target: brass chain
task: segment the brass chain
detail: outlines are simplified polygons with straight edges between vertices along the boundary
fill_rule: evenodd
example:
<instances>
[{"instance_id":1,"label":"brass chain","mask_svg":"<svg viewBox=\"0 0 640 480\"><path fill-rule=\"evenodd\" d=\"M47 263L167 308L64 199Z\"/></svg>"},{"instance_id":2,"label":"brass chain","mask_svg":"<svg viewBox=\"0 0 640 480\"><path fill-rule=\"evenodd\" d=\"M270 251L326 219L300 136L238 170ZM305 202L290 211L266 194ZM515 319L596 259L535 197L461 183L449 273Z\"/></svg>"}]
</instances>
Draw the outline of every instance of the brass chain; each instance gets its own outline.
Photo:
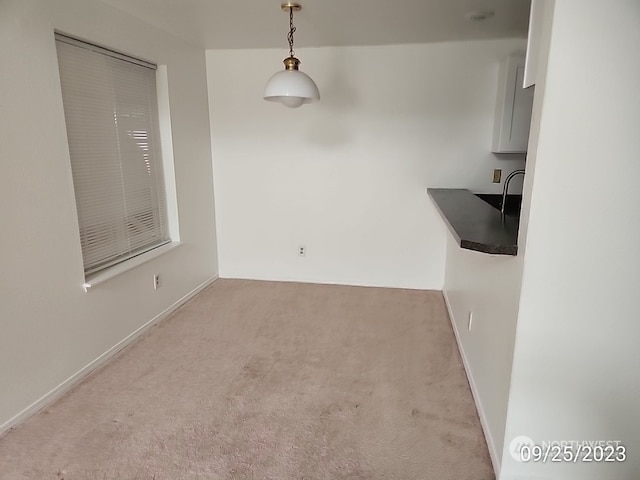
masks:
<instances>
[{"instance_id":1,"label":"brass chain","mask_svg":"<svg viewBox=\"0 0 640 480\"><path fill-rule=\"evenodd\" d=\"M296 27L294 27L293 22L293 7L291 6L289 7L290 13L290 17L289 15L290 23L290 29L288 34L287 37L290 49L290 57L294 57L294 50L293 45L294 41L293 39L293 35L296 30Z\"/></svg>"}]
</instances>

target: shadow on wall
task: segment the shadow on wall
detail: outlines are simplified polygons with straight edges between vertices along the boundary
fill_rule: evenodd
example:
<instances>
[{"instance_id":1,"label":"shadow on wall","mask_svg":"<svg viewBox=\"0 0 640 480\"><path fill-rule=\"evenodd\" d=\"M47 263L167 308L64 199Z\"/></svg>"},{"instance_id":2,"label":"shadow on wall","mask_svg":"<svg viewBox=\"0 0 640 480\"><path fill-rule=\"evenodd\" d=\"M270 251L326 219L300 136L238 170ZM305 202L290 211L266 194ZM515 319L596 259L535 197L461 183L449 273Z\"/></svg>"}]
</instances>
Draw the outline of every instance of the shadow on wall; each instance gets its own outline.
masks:
<instances>
[{"instance_id":1,"label":"shadow on wall","mask_svg":"<svg viewBox=\"0 0 640 480\"><path fill-rule=\"evenodd\" d=\"M344 57L344 53L337 49L333 49L333 58L328 63L331 67L331 71L328 76L329 80L320 89L321 99L319 103L310 107L320 109L311 125L308 136L308 141L313 144L328 149L339 147L352 142L353 136L348 124L346 113L355 108L359 103L358 94L356 88L352 86L350 80L344 73L349 71L347 62Z\"/></svg>"}]
</instances>

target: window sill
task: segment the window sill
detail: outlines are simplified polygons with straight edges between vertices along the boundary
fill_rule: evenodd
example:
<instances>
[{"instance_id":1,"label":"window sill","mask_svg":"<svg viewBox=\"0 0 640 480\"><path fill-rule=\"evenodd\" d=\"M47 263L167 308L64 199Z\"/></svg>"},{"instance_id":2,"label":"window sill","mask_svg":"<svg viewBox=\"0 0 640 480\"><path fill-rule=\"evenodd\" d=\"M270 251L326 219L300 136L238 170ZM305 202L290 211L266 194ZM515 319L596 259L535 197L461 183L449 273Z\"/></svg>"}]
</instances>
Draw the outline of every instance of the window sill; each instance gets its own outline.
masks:
<instances>
[{"instance_id":1,"label":"window sill","mask_svg":"<svg viewBox=\"0 0 640 480\"><path fill-rule=\"evenodd\" d=\"M149 261L167 253L181 245L181 242L171 242L118 264L108 268L98 273L89 276L85 278L85 283L82 285L86 293L91 288L96 286Z\"/></svg>"}]
</instances>

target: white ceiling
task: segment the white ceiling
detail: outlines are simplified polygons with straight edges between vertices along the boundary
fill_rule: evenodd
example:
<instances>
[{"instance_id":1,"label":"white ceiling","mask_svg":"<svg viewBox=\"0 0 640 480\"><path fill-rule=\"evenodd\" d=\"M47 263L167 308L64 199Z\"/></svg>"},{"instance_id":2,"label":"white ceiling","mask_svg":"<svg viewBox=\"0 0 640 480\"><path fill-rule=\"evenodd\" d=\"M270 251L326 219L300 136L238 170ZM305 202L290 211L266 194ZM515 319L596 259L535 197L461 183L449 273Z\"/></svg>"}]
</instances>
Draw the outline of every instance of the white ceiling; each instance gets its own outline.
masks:
<instances>
[{"instance_id":1,"label":"white ceiling","mask_svg":"<svg viewBox=\"0 0 640 480\"><path fill-rule=\"evenodd\" d=\"M509 37L526 37L530 0L299 0L304 9L293 17L296 26L295 45L299 47L417 43ZM281 0L101 0L114 7L131 14L182 39L209 49L250 48L287 48L288 15L280 9ZM495 16L482 22L472 22L466 19L466 13L480 10L495 10Z\"/></svg>"}]
</instances>

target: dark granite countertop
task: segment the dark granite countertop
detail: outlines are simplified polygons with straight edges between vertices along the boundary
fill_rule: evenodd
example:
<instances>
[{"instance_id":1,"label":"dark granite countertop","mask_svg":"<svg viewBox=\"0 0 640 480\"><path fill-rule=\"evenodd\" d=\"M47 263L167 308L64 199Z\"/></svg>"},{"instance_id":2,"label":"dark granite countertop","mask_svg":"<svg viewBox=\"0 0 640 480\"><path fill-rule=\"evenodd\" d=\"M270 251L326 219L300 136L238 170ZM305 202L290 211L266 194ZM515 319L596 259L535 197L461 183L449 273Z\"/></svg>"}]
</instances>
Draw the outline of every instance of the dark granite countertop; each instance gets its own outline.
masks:
<instances>
[{"instance_id":1,"label":"dark granite countertop","mask_svg":"<svg viewBox=\"0 0 640 480\"><path fill-rule=\"evenodd\" d=\"M452 234L462 248L490 254L505 255L517 255L517 245L519 220L518 216L507 216L503 218L499 210L493 207L466 189L442 189L428 188L428 193Z\"/></svg>"}]
</instances>

